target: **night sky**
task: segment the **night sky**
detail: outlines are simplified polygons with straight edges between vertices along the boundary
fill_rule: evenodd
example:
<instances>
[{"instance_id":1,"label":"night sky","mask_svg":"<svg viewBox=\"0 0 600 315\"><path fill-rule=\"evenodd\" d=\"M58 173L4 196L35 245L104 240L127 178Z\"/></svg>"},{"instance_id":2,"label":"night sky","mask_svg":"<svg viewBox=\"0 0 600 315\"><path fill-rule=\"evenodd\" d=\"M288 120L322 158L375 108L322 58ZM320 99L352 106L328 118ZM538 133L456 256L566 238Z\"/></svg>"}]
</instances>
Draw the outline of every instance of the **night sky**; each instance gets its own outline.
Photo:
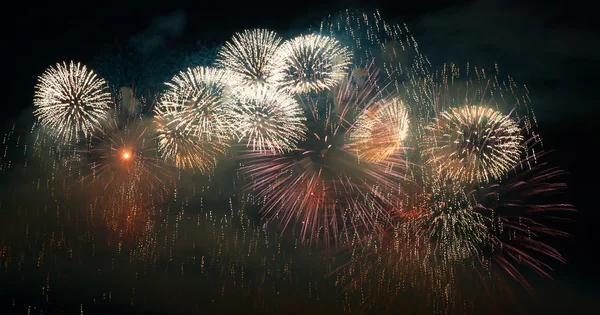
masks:
<instances>
[{"instance_id":1,"label":"night sky","mask_svg":"<svg viewBox=\"0 0 600 315\"><path fill-rule=\"evenodd\" d=\"M89 64L108 45L130 44L149 54L155 51L190 51L195 47L217 45L229 39L233 33L251 28L270 28L285 36L292 35L317 23L325 16L347 8L378 9L386 20L408 24L423 54L435 65L451 62L462 64L468 62L490 67L497 63L502 74L510 74L517 82L528 85L545 147L553 152L550 159L569 173L566 179L570 189L566 197L578 210L573 222L565 224L564 229L574 235L573 239L559 241L558 247L570 262L565 266L554 264L553 280L540 279L534 275L531 281L535 290L534 310L550 313L566 310L575 313L596 305L592 301L600 295L596 252L600 239L595 225L600 218L596 206L598 162L597 154L598 80L600 59L597 32L593 26L595 8L585 2L565 1L561 3L488 0L464 1L335 1L267 2L195 1L191 3L176 1L110 1L65 1L41 3L19 1L4 5L2 21L2 78L3 86L0 117L4 131L16 121L25 121L31 116L33 91L37 77L49 66L59 61L74 60ZM221 312L202 301L189 303L195 295L180 288L156 288L169 293L156 306L97 308L90 304L92 293L80 292L96 286L111 286L94 277L82 288L66 289L60 293L70 298L59 298L65 305L53 307L44 303L38 287L9 283L22 276L17 272L0 270L0 313L35 314L72 314L80 312L79 303L84 304L85 313L155 311L159 313L187 311L185 306L170 309L169 304L195 305L190 311ZM32 269L27 272L27 277L44 279L49 271ZM326 306L310 309L333 313L326 298L319 302ZM16 209L1 206L0 217ZM73 308L67 303L78 303ZM0 185L9 185L5 179Z\"/></svg>"}]
</instances>

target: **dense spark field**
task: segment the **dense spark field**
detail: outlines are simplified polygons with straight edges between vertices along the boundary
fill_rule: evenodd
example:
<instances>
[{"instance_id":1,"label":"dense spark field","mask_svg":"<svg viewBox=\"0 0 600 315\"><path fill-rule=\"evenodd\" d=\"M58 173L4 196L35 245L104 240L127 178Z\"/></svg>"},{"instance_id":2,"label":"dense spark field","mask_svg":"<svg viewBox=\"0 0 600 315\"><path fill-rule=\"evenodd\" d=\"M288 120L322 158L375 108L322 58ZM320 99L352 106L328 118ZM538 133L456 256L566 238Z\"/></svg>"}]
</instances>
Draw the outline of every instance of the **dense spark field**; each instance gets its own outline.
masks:
<instances>
[{"instance_id":1,"label":"dense spark field","mask_svg":"<svg viewBox=\"0 0 600 315\"><path fill-rule=\"evenodd\" d=\"M547 164L526 88L498 75L498 70L445 64L437 71L418 50L418 44L404 25L385 23L378 12L371 14L347 10L289 39L260 28L237 33L222 47L185 55L181 60L156 58L153 62L138 54L102 54L98 67L105 80L85 66L71 62L50 67L38 80L30 122L13 124L2 138L0 161L0 179L7 188L0 190L0 292L22 292L12 298L12 308L38 312L130 311L167 313L210 312L308 313L423 312L436 314L489 312L501 292L511 295L515 283L533 291L527 271L551 278L552 262L567 262L551 243L554 237L567 236L552 223L574 209L560 198L562 170Z\"/></svg>"}]
</instances>

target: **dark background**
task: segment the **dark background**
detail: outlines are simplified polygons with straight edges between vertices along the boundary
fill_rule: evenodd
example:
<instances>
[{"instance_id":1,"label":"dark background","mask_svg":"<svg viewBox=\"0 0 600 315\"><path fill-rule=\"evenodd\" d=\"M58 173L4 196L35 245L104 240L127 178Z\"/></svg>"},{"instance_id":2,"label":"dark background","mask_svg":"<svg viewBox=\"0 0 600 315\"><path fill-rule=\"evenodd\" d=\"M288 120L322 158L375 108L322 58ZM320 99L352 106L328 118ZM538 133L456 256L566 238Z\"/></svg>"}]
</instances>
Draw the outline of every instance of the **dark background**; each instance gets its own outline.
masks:
<instances>
[{"instance_id":1,"label":"dark background","mask_svg":"<svg viewBox=\"0 0 600 315\"><path fill-rule=\"evenodd\" d=\"M170 1L113 1L13 2L3 4L2 29L2 64L0 76L3 80L0 103L0 119L4 124L31 112L34 81L46 67L58 61L69 60L88 62L107 44L132 42L144 49L165 48L201 43L218 43L228 39L232 33L248 28L265 27L285 33L316 23L325 15L347 8L378 8L385 20L405 22L414 33L423 53L437 66L445 62L463 63L467 61L486 66L498 63L502 72L513 76L517 82L528 85L534 101L534 107L546 148L556 149L552 159L570 173L566 180L571 188L568 199L578 208L575 222L565 228L574 235L574 240L566 241L560 247L569 260L568 266L558 266L553 275L555 285L547 286L544 280L535 280L534 285L548 302L547 312L562 309L582 310L584 304L591 308L593 299L599 296L597 263L598 235L596 225L600 216L597 209L598 169L598 74L600 59L592 5L576 1L553 2L493 1L488 0L466 1L286 1L268 2L194 1L190 3Z\"/></svg>"}]
</instances>

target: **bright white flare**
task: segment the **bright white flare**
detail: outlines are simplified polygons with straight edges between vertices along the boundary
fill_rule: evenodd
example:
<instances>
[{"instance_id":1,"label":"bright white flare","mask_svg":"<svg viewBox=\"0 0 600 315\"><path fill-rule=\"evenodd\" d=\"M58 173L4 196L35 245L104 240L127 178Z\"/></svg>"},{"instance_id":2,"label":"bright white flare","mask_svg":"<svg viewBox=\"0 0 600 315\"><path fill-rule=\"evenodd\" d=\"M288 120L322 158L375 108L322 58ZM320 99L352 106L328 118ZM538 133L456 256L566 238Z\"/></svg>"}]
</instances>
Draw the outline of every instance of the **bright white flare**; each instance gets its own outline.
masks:
<instances>
[{"instance_id":1,"label":"bright white flare","mask_svg":"<svg viewBox=\"0 0 600 315\"><path fill-rule=\"evenodd\" d=\"M360 159L370 163L378 163L397 153L402 147L408 133L409 121L407 109L399 98L384 99L367 110L358 117L355 127L350 135L350 149L356 151Z\"/></svg>"},{"instance_id":2,"label":"bright white flare","mask_svg":"<svg viewBox=\"0 0 600 315\"><path fill-rule=\"evenodd\" d=\"M260 83L272 84L277 81L282 74L278 71L279 69L275 55L282 39L275 32L263 29L256 29L254 30L246 30L242 33L236 33L231 41L225 43L223 47L218 53L217 65L226 69L236 76L237 82L245 86Z\"/></svg>"},{"instance_id":3,"label":"bright white flare","mask_svg":"<svg viewBox=\"0 0 600 315\"><path fill-rule=\"evenodd\" d=\"M302 109L292 96L282 91L266 86L261 87L240 89L232 98L234 105L236 127L235 132L240 142L245 141L252 150L263 151L271 151L275 153L281 153L295 148L298 142L305 137L306 128L304 124L305 119Z\"/></svg>"},{"instance_id":4,"label":"bright white flare","mask_svg":"<svg viewBox=\"0 0 600 315\"><path fill-rule=\"evenodd\" d=\"M335 38L314 34L310 34L294 38L283 43L277 54L277 59L283 73L281 80L277 83L279 87L290 93L301 93L316 92L330 89L336 86L345 76L348 68L351 62L352 54L347 48L343 46Z\"/></svg>"},{"instance_id":5,"label":"bright white flare","mask_svg":"<svg viewBox=\"0 0 600 315\"><path fill-rule=\"evenodd\" d=\"M428 132L424 138L424 147L423 154L427 159L427 163L434 168L440 176L464 183L487 182L491 179L498 179L519 161L522 148L521 143L523 139L520 127L510 117L490 108L479 106L466 105L460 108L453 108L443 113L430 125L425 128Z\"/></svg>"},{"instance_id":6,"label":"bright white flare","mask_svg":"<svg viewBox=\"0 0 600 315\"><path fill-rule=\"evenodd\" d=\"M34 115L40 120L41 124L51 128L54 135L61 141L66 143L79 140L81 136L86 137L90 136L94 130L100 128L102 122L106 120L110 102L112 98L105 81L97 76L93 70L88 70L86 66L71 61L69 65L63 62L49 68L38 78L38 82L35 87L34 102L35 108Z\"/></svg>"}]
</instances>

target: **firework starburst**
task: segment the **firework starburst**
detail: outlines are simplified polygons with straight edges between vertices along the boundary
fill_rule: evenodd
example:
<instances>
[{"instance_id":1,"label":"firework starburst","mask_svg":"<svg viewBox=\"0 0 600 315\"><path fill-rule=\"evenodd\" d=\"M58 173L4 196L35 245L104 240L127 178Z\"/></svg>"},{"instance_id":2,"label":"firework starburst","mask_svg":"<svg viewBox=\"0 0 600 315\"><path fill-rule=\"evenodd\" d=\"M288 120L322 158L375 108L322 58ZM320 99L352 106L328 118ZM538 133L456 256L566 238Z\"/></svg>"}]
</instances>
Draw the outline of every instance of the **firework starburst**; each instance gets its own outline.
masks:
<instances>
[{"instance_id":1,"label":"firework starburst","mask_svg":"<svg viewBox=\"0 0 600 315\"><path fill-rule=\"evenodd\" d=\"M98 186L103 190L122 195L137 195L142 194L146 196L166 191L165 183L169 172L164 168L156 147L156 138L149 122L139 118L132 121L123 122L115 118L111 118L104 127L102 132L94 135L91 142L87 145L88 149L82 152L86 155L92 172L83 179L90 180L92 186Z\"/></svg>"},{"instance_id":2,"label":"firework starburst","mask_svg":"<svg viewBox=\"0 0 600 315\"><path fill-rule=\"evenodd\" d=\"M353 123L363 110L368 109L382 97L377 88L376 71L374 71L364 86L358 88L352 80L346 80L333 94L333 98L326 98L323 103L303 102L309 115L308 123L310 132L305 140L300 142L297 149L290 152L275 155L258 152L252 152L245 155L245 167L244 172L250 176L251 182L249 188L265 200L263 213L269 220L278 220L284 228L293 223L301 226L301 239L307 242L328 242L333 239L337 240L341 231L348 238L351 231L372 231L377 229L379 224L386 221L386 213L397 200L399 183L403 178L401 169L404 164L397 154L381 163L360 163L355 153L348 149L346 142L354 127Z\"/></svg>"},{"instance_id":3,"label":"firework starburst","mask_svg":"<svg viewBox=\"0 0 600 315\"><path fill-rule=\"evenodd\" d=\"M38 78L38 82L35 88L34 104L36 108L34 113L44 126L51 128L54 135L61 141L68 143L90 135L96 129L100 128L102 123L106 118L112 98L107 88L106 82L85 66L71 61L70 63L59 63L54 67L50 67Z\"/></svg>"},{"instance_id":4,"label":"firework starburst","mask_svg":"<svg viewBox=\"0 0 600 315\"><path fill-rule=\"evenodd\" d=\"M200 137L188 130L181 124L177 118L177 113L167 113L158 111L154 118L158 141L158 149L162 159L178 168L183 169L197 170L203 173L210 171L216 166L217 157L225 153L226 144L220 141L209 141Z\"/></svg>"},{"instance_id":5,"label":"firework starburst","mask_svg":"<svg viewBox=\"0 0 600 315\"><path fill-rule=\"evenodd\" d=\"M262 86L254 88L244 88L237 91L232 97L233 113L233 118L236 123L235 133L240 141L244 141L248 147L258 151L268 151L279 153L294 149L298 141L305 137L306 128L304 124L305 119L301 108L293 97L282 91L266 86Z\"/></svg>"},{"instance_id":6,"label":"firework starburst","mask_svg":"<svg viewBox=\"0 0 600 315\"><path fill-rule=\"evenodd\" d=\"M311 34L297 37L283 43L278 52L278 58L283 76L278 83L279 87L291 93L302 93L329 90L341 82L345 76L351 60L352 54L348 49L340 44L335 38L321 35Z\"/></svg>"},{"instance_id":7,"label":"firework starburst","mask_svg":"<svg viewBox=\"0 0 600 315\"><path fill-rule=\"evenodd\" d=\"M223 47L218 53L217 65L228 70L238 78L235 80L243 85L253 85L257 83L263 83L272 84L279 80L281 75L276 55L281 39L275 32L263 29L255 29L253 30L247 30L241 33L236 33L231 41L225 43Z\"/></svg>"},{"instance_id":8,"label":"firework starburst","mask_svg":"<svg viewBox=\"0 0 600 315\"><path fill-rule=\"evenodd\" d=\"M480 182L487 182L491 179L498 179L505 174L514 163L520 160L522 149L522 141L521 128L509 116L487 107L466 105L460 108L454 108L442 113L431 125L426 128L429 132L424 138L424 149L423 154L428 158L427 163L437 170L439 175L454 180L467 183Z\"/></svg>"},{"instance_id":9,"label":"firework starburst","mask_svg":"<svg viewBox=\"0 0 600 315\"><path fill-rule=\"evenodd\" d=\"M204 67L197 67L188 69L174 76L172 80L167 83L168 90L163 94L155 111L158 115L167 114L175 116L177 127L182 128L196 136L209 141L225 141L229 139L232 126L231 107L228 96L228 86L225 82L230 79L227 72L220 69Z\"/></svg>"}]
</instances>

